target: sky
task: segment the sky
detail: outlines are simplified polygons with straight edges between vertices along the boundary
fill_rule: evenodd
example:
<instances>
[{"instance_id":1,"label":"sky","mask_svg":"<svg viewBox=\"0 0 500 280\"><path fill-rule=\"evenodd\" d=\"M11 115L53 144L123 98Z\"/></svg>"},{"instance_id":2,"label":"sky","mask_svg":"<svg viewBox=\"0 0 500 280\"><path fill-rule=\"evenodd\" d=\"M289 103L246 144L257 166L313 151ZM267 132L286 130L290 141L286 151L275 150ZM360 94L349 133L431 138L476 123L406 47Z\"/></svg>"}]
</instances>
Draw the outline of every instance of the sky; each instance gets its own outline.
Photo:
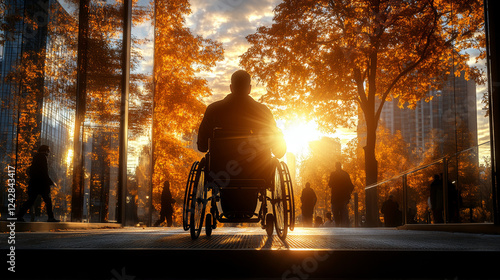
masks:
<instances>
[{"instance_id":1,"label":"sky","mask_svg":"<svg viewBox=\"0 0 500 280\"><path fill-rule=\"evenodd\" d=\"M198 73L198 76L207 80L209 87L212 91L212 95L204 100L207 105L223 98L229 93L230 77L236 70L241 69L239 65L240 57L250 46L246 39L248 35L255 33L260 26L268 26L272 24L273 10L282 0L254 0L250 1L238 0L191 0L191 14L186 17L186 24L193 34L222 43L224 50L224 59L220 61L210 71ZM309 133L310 138L303 141L318 140L323 136L340 138L344 146L356 135L355 131L340 128L337 134L327 135L316 133ZM142 48L145 60L137 72L151 72L153 59L152 55L153 41ZM149 22L133 28L133 33L151 38L153 37L153 28ZM253 81L251 96L257 100L265 93L264 87ZM278 125L283 131L288 124L282 120L277 120ZM304 149L297 147L308 143L296 143L296 151L305 152ZM289 138L296 138L296 129L290 131ZM315 127L305 123L295 124L301 127ZM147 5L146 0L141 0L141 5Z\"/></svg>"},{"instance_id":2,"label":"sky","mask_svg":"<svg viewBox=\"0 0 500 280\"><path fill-rule=\"evenodd\" d=\"M281 1L279 0L254 0L250 1L238 0L190 0L191 6L192 14L186 18L186 23L193 33L223 43L225 60L218 63L211 73L200 73L200 75L208 80L209 87L213 90L213 96L206 101L210 103L223 97L228 93L230 81L229 80L232 73L239 69L239 58L250 46L246 40L246 36L255 33L258 27L265 25L268 26L272 24L273 10ZM489 130L488 119L484 117L484 111L482 111L480 101L486 87L477 85L478 113L478 143L483 143L489 140ZM340 128L337 133L332 137L339 137L343 145L356 136L356 131ZM257 99L261 94L265 93L264 88L260 85L253 84L253 97Z\"/></svg>"},{"instance_id":3,"label":"sky","mask_svg":"<svg viewBox=\"0 0 500 280\"><path fill-rule=\"evenodd\" d=\"M210 73L200 73L200 76L206 78L208 82L208 86L212 89L213 95L205 101L208 103L221 99L229 93L230 78L232 73L241 68L239 65L240 57L250 46L246 39L247 36L256 32L258 27L263 26L270 26L274 15L273 10L282 0L254 0L250 1L238 0L217 0L213 1L199 0L190 0L191 6L192 14L187 17L185 21L194 34L203 36L205 38L215 40L223 44L224 52L224 60L217 63L217 66ZM309 133L311 139L304 139L304 141L313 140L319 140L320 137L325 136L339 138L344 146L353 138L356 137L356 132L348 129L339 128L336 134L328 135L323 135L319 133ZM265 88L261 85L253 82L251 95L254 99L258 100L261 95L265 93ZM286 125L284 121L277 120L279 127L284 130ZM306 123L298 123L294 128L300 127L311 126ZM289 137L292 138L295 133L291 129ZM297 143L298 146L306 143ZM285 130L285 138L287 138L287 133Z\"/></svg>"},{"instance_id":4,"label":"sky","mask_svg":"<svg viewBox=\"0 0 500 280\"><path fill-rule=\"evenodd\" d=\"M190 0L192 14L186 16L186 25L191 30L194 35L199 35L205 38L214 40L223 44L224 52L224 60L219 62L210 72L203 72L198 74L198 76L205 78L213 92L213 96L205 101L209 103L222 98L229 93L230 76L234 72L239 69L239 58L250 46L247 42L245 37L256 32L257 28L263 25L269 25L272 23L273 9L282 0L254 0L250 1L238 0ZM135 72L152 72L153 62L153 40L141 47L145 60ZM149 21L139 26L134 26L132 33L139 37L153 38L153 27ZM254 98L258 99L264 92L262 86L253 84L253 92ZM140 0L139 5L147 6L150 0Z\"/></svg>"},{"instance_id":5,"label":"sky","mask_svg":"<svg viewBox=\"0 0 500 280\"><path fill-rule=\"evenodd\" d=\"M224 52L224 60L217 63L217 66L209 73L200 73L200 75L207 79L210 87L213 91L213 97L208 101L218 100L225 96L229 91L230 77L232 73L239 69L239 58L250 46L245 37L256 32L258 27L272 24L273 8L281 2L280 0L254 0L250 1L238 0L220 0L216 1L196 0L190 0L191 6L192 14L185 19L188 26L194 34L203 36L205 38L215 40L223 44ZM253 83L253 95L256 99L265 92L262 87Z\"/></svg>"},{"instance_id":6,"label":"sky","mask_svg":"<svg viewBox=\"0 0 500 280\"><path fill-rule=\"evenodd\" d=\"M204 101L208 104L220 99L229 93L230 75L240 68L239 63L240 57L250 46L246 39L247 36L256 32L257 28L264 25L268 26L272 24L273 10L282 0L254 0L250 1L240 0L190 0L192 13L186 17L186 24L191 30L193 34L217 41L223 44L224 52L224 60L219 62L211 71L197 74L208 81L208 85L212 90L213 95ZM486 87L477 85L478 113L478 144L489 140L489 130L488 119L483 116L485 112L481 110L481 97ZM354 130L339 128L336 134L327 136L340 138L343 147L357 134ZM138 71L152 71L152 56L153 42L144 48L145 61ZM136 33L146 34L152 39L153 31L152 24L148 23L134 28ZM260 85L253 83L253 89L252 96L257 100L266 90ZM140 0L146 5L150 0ZM283 123L278 119L278 125Z\"/></svg>"}]
</instances>

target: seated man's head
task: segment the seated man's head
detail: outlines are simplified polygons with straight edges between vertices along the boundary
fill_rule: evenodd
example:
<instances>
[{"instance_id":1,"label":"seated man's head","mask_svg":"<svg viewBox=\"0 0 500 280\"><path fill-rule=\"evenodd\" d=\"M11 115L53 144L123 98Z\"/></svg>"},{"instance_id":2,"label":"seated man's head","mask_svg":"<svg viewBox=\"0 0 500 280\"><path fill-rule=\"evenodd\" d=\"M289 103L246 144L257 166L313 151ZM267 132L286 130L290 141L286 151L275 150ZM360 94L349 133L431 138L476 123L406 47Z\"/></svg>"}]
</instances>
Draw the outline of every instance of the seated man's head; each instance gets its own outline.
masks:
<instances>
[{"instance_id":1,"label":"seated man's head","mask_svg":"<svg viewBox=\"0 0 500 280\"><path fill-rule=\"evenodd\" d=\"M242 94L246 95L250 94L251 88L251 78L249 74L245 71L243 70L239 70L235 72L234 72L231 77L231 83L230 88L232 93L237 94Z\"/></svg>"},{"instance_id":2,"label":"seated man's head","mask_svg":"<svg viewBox=\"0 0 500 280\"><path fill-rule=\"evenodd\" d=\"M336 162L335 167L336 165L336 170L341 170L342 168L342 163L340 162Z\"/></svg>"}]
</instances>

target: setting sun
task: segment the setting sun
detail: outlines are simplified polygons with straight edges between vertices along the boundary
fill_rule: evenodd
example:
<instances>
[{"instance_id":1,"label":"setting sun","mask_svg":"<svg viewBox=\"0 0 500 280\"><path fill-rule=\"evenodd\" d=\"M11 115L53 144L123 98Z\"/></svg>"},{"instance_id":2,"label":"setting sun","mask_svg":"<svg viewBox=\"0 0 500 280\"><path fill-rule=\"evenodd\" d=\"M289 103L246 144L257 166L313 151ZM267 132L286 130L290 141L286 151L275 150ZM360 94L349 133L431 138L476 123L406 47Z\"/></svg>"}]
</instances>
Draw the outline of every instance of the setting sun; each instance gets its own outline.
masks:
<instances>
[{"instance_id":1,"label":"setting sun","mask_svg":"<svg viewBox=\"0 0 500 280\"><path fill-rule=\"evenodd\" d=\"M319 140L323 135L318 129L318 125L313 121L308 121L308 122L300 120L284 121L279 120L278 123L278 127L282 130L287 146L287 151L293 153L296 157L300 157L309 154L309 143L312 141Z\"/></svg>"}]
</instances>

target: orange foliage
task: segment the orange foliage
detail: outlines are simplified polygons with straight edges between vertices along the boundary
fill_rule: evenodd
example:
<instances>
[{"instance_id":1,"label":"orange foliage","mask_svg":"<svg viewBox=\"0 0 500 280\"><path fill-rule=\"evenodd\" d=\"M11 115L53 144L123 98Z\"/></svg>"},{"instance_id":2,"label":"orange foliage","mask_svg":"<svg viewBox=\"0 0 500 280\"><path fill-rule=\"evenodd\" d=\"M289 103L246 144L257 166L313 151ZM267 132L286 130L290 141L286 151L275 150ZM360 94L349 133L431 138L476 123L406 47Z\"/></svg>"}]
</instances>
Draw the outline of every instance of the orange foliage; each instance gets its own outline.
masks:
<instances>
[{"instance_id":1,"label":"orange foliage","mask_svg":"<svg viewBox=\"0 0 500 280\"><path fill-rule=\"evenodd\" d=\"M311 0L303 1L285 0L276 7L272 26L258 28L257 32L247 37L251 47L242 57L241 64L260 82L266 86L267 92L262 99L280 109L283 117L297 111L307 113L309 118L314 118L324 129L332 131L338 126L353 125L357 114L357 108L361 109L365 119L367 135L365 153L366 185L377 182L376 133L381 112L385 102L397 97L402 104L407 103L412 107L418 101L429 96L429 89L441 87L451 68L457 76L462 70L466 79L475 79L477 83L482 83L482 73L477 67L470 67L467 63L471 57L466 50L473 48L481 51L479 58L484 58L484 37L482 0L456 1L452 0L394 1L389 0L383 1L359 0L345 1Z\"/></svg>"},{"instance_id":2,"label":"orange foliage","mask_svg":"<svg viewBox=\"0 0 500 280\"><path fill-rule=\"evenodd\" d=\"M393 135L381 125L377 132L377 137L376 156L379 163L379 172L381 181L389 179L413 167L410 160L411 156L407 149L407 145L399 132ZM358 193L358 209L359 213L365 213L365 175L363 171L364 161L363 152L363 148L359 143L365 140L362 138L356 138L349 142L347 148L343 150L343 156L344 162L343 169L348 172L355 187L353 193ZM382 205L383 201L387 199L390 194L394 195L401 206L402 188L402 183L401 179L397 179L385 184L378 188L379 200L379 205ZM350 214L352 218L354 214L353 201L351 198L350 209Z\"/></svg>"},{"instance_id":3,"label":"orange foliage","mask_svg":"<svg viewBox=\"0 0 500 280\"><path fill-rule=\"evenodd\" d=\"M200 159L202 155L189 148L196 140L196 132L205 109L202 98L209 96L211 92L205 80L195 76L199 71L208 70L223 58L223 50L221 44L192 34L185 24L184 16L190 13L189 2L185 0L180 1L156 1L155 63L154 76L155 81L153 138L154 152L153 199L154 207L160 211L160 197L164 181L170 181L171 191L173 197L178 203L174 206L176 223L180 224L182 204L186 180L192 162Z\"/></svg>"},{"instance_id":4,"label":"orange foliage","mask_svg":"<svg viewBox=\"0 0 500 280\"><path fill-rule=\"evenodd\" d=\"M17 196L22 200L27 199L28 169L31 164L31 160L38 147L38 143L40 135L40 117L37 113L41 110L40 105L40 100L43 95L43 64L41 59L46 53L36 53L31 51L22 53L21 62L7 78L13 82L22 84L13 88L20 94L15 94L16 99L14 103L18 107L12 111L17 112L18 116L11 116L17 120L17 136L16 140L17 150L17 159L16 154L12 154L11 158L17 160L17 179L16 184L22 191Z\"/></svg>"},{"instance_id":5,"label":"orange foliage","mask_svg":"<svg viewBox=\"0 0 500 280\"><path fill-rule=\"evenodd\" d=\"M31 163L32 156L40 144L40 125L43 117L42 105L52 103L69 111L75 110L76 74L76 62L78 39L78 9L79 1L73 0L67 3L76 9L64 10L60 4L55 2L49 7L47 21L40 22L30 17L29 12L23 16L22 11L14 12L14 7L9 7L4 0L0 0L0 14L3 20L0 26L0 43L11 38L4 38L4 32L11 31L16 21L24 21L25 25L32 29L32 34L39 34L46 28L47 36L39 36L47 40L46 45L41 46L38 52L24 50L21 60L15 63L17 67L6 77L21 88L14 89L13 96L18 97L14 104L19 104L14 111L20 110L11 117L18 122L17 153L10 156L17 159L18 186L24 191L18 193L21 202L26 200L27 170ZM123 11L122 2L91 1L89 23L86 124L84 129L86 141L97 135L105 135L105 142L117 138L120 112L121 51L122 47ZM130 106L130 128L132 137L148 129L147 125L152 113L151 97L152 89L148 84L150 77L138 74L131 74L130 100L140 100L141 106ZM61 186L51 188L55 208L65 207L64 211L69 211L71 196L63 193ZM107 145L101 149L103 161L110 167L118 167L118 146ZM134 0L133 23L138 25L152 16L151 10L138 6L138 0ZM143 57L136 47L132 48L131 70L136 69ZM133 47L146 43L146 41L132 38ZM94 153L85 160L95 159L99 156ZM53 178L57 183L62 178ZM72 16L66 13L72 11Z\"/></svg>"}]
</instances>

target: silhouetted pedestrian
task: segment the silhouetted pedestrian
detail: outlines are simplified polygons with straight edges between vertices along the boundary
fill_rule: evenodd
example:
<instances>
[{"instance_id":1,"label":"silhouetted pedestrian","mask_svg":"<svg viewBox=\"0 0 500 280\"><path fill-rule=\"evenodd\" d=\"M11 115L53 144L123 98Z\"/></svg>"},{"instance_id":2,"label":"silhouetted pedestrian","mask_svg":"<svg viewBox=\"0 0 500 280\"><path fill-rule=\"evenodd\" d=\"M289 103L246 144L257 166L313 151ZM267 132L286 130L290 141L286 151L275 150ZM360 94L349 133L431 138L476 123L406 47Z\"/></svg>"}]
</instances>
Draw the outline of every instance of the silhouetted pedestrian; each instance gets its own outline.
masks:
<instances>
[{"instance_id":1,"label":"silhouetted pedestrian","mask_svg":"<svg viewBox=\"0 0 500 280\"><path fill-rule=\"evenodd\" d=\"M409 224L413 224L417 223L416 217L417 213L415 209L414 208L410 206L407 211L407 218L406 223Z\"/></svg>"},{"instance_id":2,"label":"silhouetted pedestrian","mask_svg":"<svg viewBox=\"0 0 500 280\"><path fill-rule=\"evenodd\" d=\"M333 219L332 214L331 212L327 212L326 215L326 219L323 225L325 227L334 227L335 224L334 223Z\"/></svg>"},{"instance_id":3,"label":"silhouetted pedestrian","mask_svg":"<svg viewBox=\"0 0 500 280\"><path fill-rule=\"evenodd\" d=\"M442 223L444 222L443 217L443 182L439 174L435 174L433 180L433 181L430 185L430 204L434 223Z\"/></svg>"},{"instance_id":4,"label":"silhouetted pedestrian","mask_svg":"<svg viewBox=\"0 0 500 280\"><path fill-rule=\"evenodd\" d=\"M312 226L314 209L315 205L317 201L317 197L314 191L310 186L310 182L307 182L305 187L302 192L301 198L302 208L302 213L303 225L307 227L308 227Z\"/></svg>"},{"instance_id":5,"label":"silhouetted pedestrian","mask_svg":"<svg viewBox=\"0 0 500 280\"><path fill-rule=\"evenodd\" d=\"M347 206L350 200L351 194L354 188L353 184L348 173L342 169L342 164L339 162L337 162L335 171L331 173L329 182L329 186L331 189L331 197L332 211L336 225L336 226L347 227L349 226L349 218Z\"/></svg>"},{"instance_id":6,"label":"silhouetted pedestrian","mask_svg":"<svg viewBox=\"0 0 500 280\"><path fill-rule=\"evenodd\" d=\"M41 196L45 203L48 218L47 222L60 222L54 218L54 217L50 192L50 187L55 184L50 177L48 173L48 156L50 152L49 146L45 145L41 145L33 158L32 163L29 169L29 174L30 178L28 184L28 200L23 204L18 213L17 217L17 221L24 222L23 218L27 211L34 203L39 195ZM34 213L30 214L34 216Z\"/></svg>"},{"instance_id":7,"label":"silhouetted pedestrian","mask_svg":"<svg viewBox=\"0 0 500 280\"><path fill-rule=\"evenodd\" d=\"M323 220L320 216L316 216L314 222L314 227L322 227L323 225Z\"/></svg>"},{"instance_id":8,"label":"silhouetted pedestrian","mask_svg":"<svg viewBox=\"0 0 500 280\"><path fill-rule=\"evenodd\" d=\"M399 204L395 201L394 200L394 196L390 195L388 199L383 204L381 210L382 214L384 214L384 223L386 227L393 227L400 226L401 224L401 218L402 220L401 212L399 209Z\"/></svg>"},{"instance_id":9,"label":"silhouetted pedestrian","mask_svg":"<svg viewBox=\"0 0 500 280\"><path fill-rule=\"evenodd\" d=\"M154 226L158 226L166 220L168 225L166 226L171 227L173 223L173 212L174 212L172 204L176 202L173 198L170 189L170 185L169 181L165 181L161 196L161 205L160 218L154 225Z\"/></svg>"},{"instance_id":10,"label":"silhouetted pedestrian","mask_svg":"<svg viewBox=\"0 0 500 280\"><path fill-rule=\"evenodd\" d=\"M459 192L454 184L448 181L447 185L448 205L448 216L447 218L448 222L454 223L458 223L459 221L459 209L461 202L461 197Z\"/></svg>"},{"instance_id":11,"label":"silhouetted pedestrian","mask_svg":"<svg viewBox=\"0 0 500 280\"><path fill-rule=\"evenodd\" d=\"M137 190L131 190L126 198L126 225L131 226L137 226L139 222L138 211L138 206L139 198L138 200Z\"/></svg>"}]
</instances>

